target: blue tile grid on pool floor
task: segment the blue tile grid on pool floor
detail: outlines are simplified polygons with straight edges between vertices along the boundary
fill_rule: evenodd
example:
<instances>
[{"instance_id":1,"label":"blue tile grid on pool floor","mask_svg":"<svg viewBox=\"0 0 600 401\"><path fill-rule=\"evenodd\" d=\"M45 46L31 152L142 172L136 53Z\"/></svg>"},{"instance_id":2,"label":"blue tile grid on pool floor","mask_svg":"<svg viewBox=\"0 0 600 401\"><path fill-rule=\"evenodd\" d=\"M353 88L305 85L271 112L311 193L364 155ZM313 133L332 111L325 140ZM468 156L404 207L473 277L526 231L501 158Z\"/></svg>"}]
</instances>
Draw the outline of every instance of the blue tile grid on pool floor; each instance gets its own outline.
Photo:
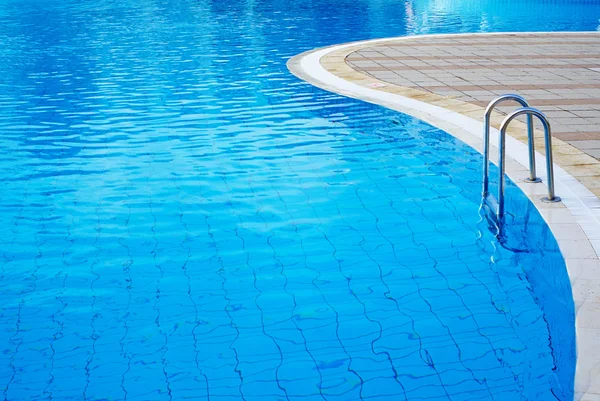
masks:
<instances>
[{"instance_id":1,"label":"blue tile grid on pool floor","mask_svg":"<svg viewBox=\"0 0 600 401\"><path fill-rule=\"evenodd\" d=\"M410 34L511 31L597 30L600 4L581 1L440 2L380 0L290 2L278 0L48 1L6 0L0 4L0 388L4 401L120 400L137 401L188 400L328 400L453 400L572 400L575 363L574 307L564 263L547 225L525 196L509 182L506 226L499 238L492 222L479 212L481 156L452 137L410 117L318 90L292 76L284 65L290 57L313 48L351 41Z\"/></svg>"}]
</instances>

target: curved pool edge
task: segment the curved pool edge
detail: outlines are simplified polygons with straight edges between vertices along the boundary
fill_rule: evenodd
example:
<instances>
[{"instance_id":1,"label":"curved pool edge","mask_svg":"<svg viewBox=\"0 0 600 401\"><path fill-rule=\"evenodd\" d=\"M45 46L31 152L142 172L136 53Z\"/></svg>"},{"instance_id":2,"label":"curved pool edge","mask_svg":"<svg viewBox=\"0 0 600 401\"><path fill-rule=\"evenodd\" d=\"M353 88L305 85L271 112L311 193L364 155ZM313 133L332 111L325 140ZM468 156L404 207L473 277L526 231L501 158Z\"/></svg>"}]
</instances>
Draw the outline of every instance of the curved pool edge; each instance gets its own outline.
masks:
<instances>
[{"instance_id":1,"label":"curved pool edge","mask_svg":"<svg viewBox=\"0 0 600 401\"><path fill-rule=\"evenodd\" d=\"M566 264L575 303L577 357L575 383L575 399L581 401L600 400L600 345L600 308L600 199L560 165L560 160L555 160L554 168L556 193L563 199L562 203L553 204L540 201L548 189L545 185L527 183L522 179L527 176L528 156L527 146L517 138L522 134L524 126L519 123L508 133L506 157L506 173L531 201L539 211L554 234ZM347 43L310 51L291 58L287 64L290 71L299 78L325 90L386 107L420 119L448 133L482 153L482 124L475 116L484 114L482 107L410 88L385 83L355 70L345 63L346 56L363 48L388 42L415 39L414 35ZM542 178L546 183L545 168L545 157L538 152L536 164ZM461 36L465 34L446 34L442 35L424 35L430 38L443 38ZM498 130L492 128L492 143L497 143ZM487 33L478 35L505 35L508 33ZM558 146L570 146L561 141L556 141ZM581 34L581 32L563 32L559 34ZM497 148L492 148L492 155L497 154ZM535 33L514 33L524 35Z\"/></svg>"}]
</instances>

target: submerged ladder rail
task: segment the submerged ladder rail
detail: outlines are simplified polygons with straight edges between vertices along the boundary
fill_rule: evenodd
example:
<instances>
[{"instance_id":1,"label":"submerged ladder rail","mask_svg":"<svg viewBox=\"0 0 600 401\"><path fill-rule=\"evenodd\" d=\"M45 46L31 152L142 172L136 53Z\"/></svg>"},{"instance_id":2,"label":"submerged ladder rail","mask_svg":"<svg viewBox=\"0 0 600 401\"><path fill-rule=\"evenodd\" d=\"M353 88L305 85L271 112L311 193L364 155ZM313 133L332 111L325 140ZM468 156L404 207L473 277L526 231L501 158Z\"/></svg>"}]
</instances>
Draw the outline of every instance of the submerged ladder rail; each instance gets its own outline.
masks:
<instances>
[{"instance_id":1,"label":"submerged ladder rail","mask_svg":"<svg viewBox=\"0 0 600 401\"><path fill-rule=\"evenodd\" d=\"M514 94L505 94L491 101L486 108L484 118L484 156L483 179L483 186L482 195L485 199L489 192L489 149L490 135L491 115L495 108L501 103L508 101L514 101L518 103L523 107L530 107L529 103L521 96ZM529 168L530 174L526 181L534 183L541 182L541 179L536 176L535 151L533 124L533 119L532 115L527 115L527 127L529 154Z\"/></svg>"},{"instance_id":2,"label":"submerged ladder rail","mask_svg":"<svg viewBox=\"0 0 600 401\"><path fill-rule=\"evenodd\" d=\"M542 201L547 202L560 202L561 198L555 195L554 186L554 178L552 148L552 135L550 123L547 118L540 110L530 107L528 103L523 97L513 94L508 94L499 97L489 103L485 111L484 122L484 149L483 186L482 197L485 200L489 194L489 179L490 127L491 114L496 106L502 102L511 100L517 102L523 106L505 117L500 126L498 151L499 151L498 163L499 171L497 206L497 216L499 221L504 217L505 211L504 199L505 197L505 162L506 132L511 122L516 118L522 115L527 117L528 146L529 166L529 177L523 181L534 183L542 182L536 175L533 117L539 119L543 126L545 141L548 196L543 198Z\"/></svg>"}]
</instances>

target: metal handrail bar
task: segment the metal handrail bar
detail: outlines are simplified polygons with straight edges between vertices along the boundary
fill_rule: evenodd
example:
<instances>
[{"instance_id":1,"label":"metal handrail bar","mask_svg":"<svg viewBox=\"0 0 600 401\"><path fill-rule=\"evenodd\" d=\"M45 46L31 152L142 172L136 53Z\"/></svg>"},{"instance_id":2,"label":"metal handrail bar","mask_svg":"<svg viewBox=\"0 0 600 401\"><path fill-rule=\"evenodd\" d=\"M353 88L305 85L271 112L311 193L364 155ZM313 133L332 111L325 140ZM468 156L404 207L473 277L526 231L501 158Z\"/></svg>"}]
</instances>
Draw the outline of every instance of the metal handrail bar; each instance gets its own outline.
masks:
<instances>
[{"instance_id":1,"label":"metal handrail bar","mask_svg":"<svg viewBox=\"0 0 600 401\"><path fill-rule=\"evenodd\" d=\"M489 180L489 148L490 126L491 115L496 106L503 102L512 100L518 103L523 107L530 107L529 103L521 96L514 94L505 94L491 101L486 108L484 119L484 157L483 180L483 188L482 195L484 198L488 196ZM529 166L530 176L526 181L535 183L542 182L540 178L536 177L535 152L534 136L533 131L533 119L531 115L527 115L527 130L529 146Z\"/></svg>"},{"instance_id":2,"label":"metal handrail bar","mask_svg":"<svg viewBox=\"0 0 600 401\"><path fill-rule=\"evenodd\" d=\"M528 107L523 107L508 115L501 124L499 138L499 170L498 204L498 208L497 215L500 220L504 215L504 186L505 180L504 176L505 170L505 155L506 133L509 124L517 117L521 115L534 116L540 120L543 126L545 138L546 162L548 186L548 196L542 199L545 202L560 202L561 198L555 195L554 190L554 179L552 149L552 136L550 123L542 112L534 108Z\"/></svg>"}]
</instances>

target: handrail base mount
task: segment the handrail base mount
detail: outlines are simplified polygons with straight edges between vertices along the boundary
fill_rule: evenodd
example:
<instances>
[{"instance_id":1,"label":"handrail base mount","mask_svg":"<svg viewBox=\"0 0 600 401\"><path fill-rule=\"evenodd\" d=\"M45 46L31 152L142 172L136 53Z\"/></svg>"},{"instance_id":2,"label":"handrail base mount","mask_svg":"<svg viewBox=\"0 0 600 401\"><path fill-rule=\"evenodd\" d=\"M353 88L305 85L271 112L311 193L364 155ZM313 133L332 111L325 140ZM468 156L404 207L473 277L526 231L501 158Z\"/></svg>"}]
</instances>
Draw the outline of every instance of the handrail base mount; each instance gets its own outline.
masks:
<instances>
[{"instance_id":1,"label":"handrail base mount","mask_svg":"<svg viewBox=\"0 0 600 401\"><path fill-rule=\"evenodd\" d=\"M549 199L548 197L543 197L541 200L546 203L557 203L562 201L562 199L558 196L554 196L553 199Z\"/></svg>"}]
</instances>

